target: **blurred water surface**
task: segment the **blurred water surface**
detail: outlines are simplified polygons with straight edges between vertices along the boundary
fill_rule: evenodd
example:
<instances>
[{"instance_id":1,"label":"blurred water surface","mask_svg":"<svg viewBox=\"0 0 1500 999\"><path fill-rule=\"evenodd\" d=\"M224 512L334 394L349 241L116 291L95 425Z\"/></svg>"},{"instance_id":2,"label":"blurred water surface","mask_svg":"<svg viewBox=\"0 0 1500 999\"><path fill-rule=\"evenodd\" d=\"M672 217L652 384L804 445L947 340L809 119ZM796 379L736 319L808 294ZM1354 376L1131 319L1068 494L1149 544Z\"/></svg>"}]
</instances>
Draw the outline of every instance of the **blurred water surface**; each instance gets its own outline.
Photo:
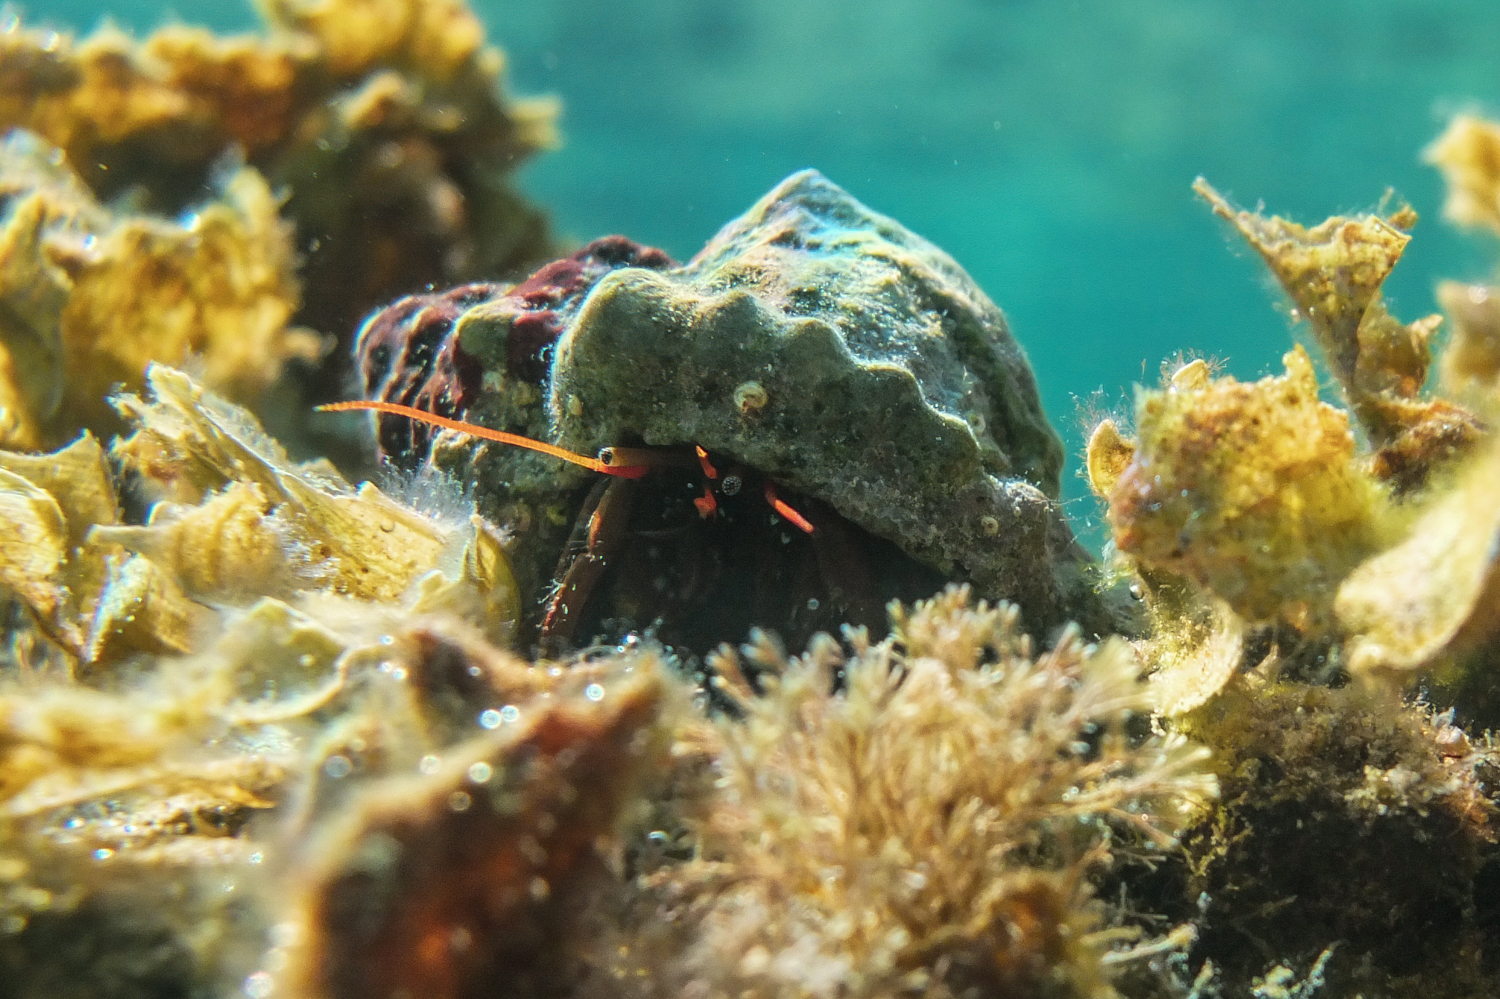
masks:
<instances>
[{"instance_id":1,"label":"blurred water surface","mask_svg":"<svg viewBox=\"0 0 1500 999\"><path fill-rule=\"evenodd\" d=\"M814 165L863 200L938 243L959 260L1008 314L1038 373L1047 409L1075 457L1081 444L1079 400L1099 391L1106 405L1123 408L1132 382L1154 379L1161 359L1183 350L1216 356L1246 379L1271 371L1291 340L1257 265L1192 196L1187 185L1200 173L1235 199L1313 224L1332 212L1369 209L1391 185L1424 215L1406 259L1387 286L1396 314L1406 320L1433 310L1431 287L1440 276L1477 278L1491 269L1495 248L1440 221L1441 184L1417 155L1456 109L1500 110L1500 7L1491 0L869 0L856 4L777 0L477 0L492 37L509 53L509 89L562 97L565 146L526 167L522 186L553 213L561 233L579 240L617 231L685 258L786 173ZM226 0L172 8L138 0L110 4L50 0L22 5L27 18L86 28L105 13L141 32L169 15L226 30L254 24L250 11ZM1098 512L1070 471L1070 512L1086 529Z\"/></svg>"}]
</instances>

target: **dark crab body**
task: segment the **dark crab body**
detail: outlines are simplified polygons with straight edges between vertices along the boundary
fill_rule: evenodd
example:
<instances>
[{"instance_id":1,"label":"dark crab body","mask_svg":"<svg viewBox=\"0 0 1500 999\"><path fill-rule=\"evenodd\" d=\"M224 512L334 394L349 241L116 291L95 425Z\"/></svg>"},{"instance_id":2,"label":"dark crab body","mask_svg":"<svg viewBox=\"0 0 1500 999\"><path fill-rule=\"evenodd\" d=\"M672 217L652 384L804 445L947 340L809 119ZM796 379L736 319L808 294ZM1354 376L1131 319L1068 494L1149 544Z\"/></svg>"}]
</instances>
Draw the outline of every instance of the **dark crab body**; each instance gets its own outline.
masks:
<instances>
[{"instance_id":1,"label":"dark crab body","mask_svg":"<svg viewBox=\"0 0 1500 999\"><path fill-rule=\"evenodd\" d=\"M588 472L549 457L446 433L431 439L395 417L382 417L381 441L389 457L412 466L428 460L473 484L484 513L514 527L517 576L539 594L535 621L543 637L573 642L656 623L663 639L700 651L766 624L792 642L850 619L879 627L885 601L922 596L944 579L968 580L983 597L1015 600L1034 632L1076 619L1093 633L1127 626L1122 607L1091 587L1090 562L1056 508L1062 448L1040 409L1033 374L1000 313L949 256L891 220L872 212L814 171L790 177L683 266L617 236L600 241L477 303L464 290L399 302L368 322L358 345L368 396L463 414L467 421L551 442L586 455L611 446L642 446L690 456L695 444L710 452L717 467L738 468L746 487L703 514L704 472L691 461L670 462L629 486L597 487ZM766 483L817 527L811 534L787 524L764 500Z\"/></svg>"},{"instance_id":2,"label":"dark crab body","mask_svg":"<svg viewBox=\"0 0 1500 999\"><path fill-rule=\"evenodd\" d=\"M881 630L889 599L913 600L942 586L942 575L905 557L894 545L858 529L822 502L799 496L783 516L770 503L782 501L771 481L750 470L726 465L715 480L705 483L702 474L676 462L639 479L603 478L591 489L558 564L539 630L539 640L552 653L599 635L613 635L649 625L665 643L699 652L725 641L742 640L752 623L770 623L791 642L802 643L816 631L835 632L844 622ZM710 468L720 469L716 456L709 456ZM712 497L712 510L706 511L705 496Z\"/></svg>"}]
</instances>

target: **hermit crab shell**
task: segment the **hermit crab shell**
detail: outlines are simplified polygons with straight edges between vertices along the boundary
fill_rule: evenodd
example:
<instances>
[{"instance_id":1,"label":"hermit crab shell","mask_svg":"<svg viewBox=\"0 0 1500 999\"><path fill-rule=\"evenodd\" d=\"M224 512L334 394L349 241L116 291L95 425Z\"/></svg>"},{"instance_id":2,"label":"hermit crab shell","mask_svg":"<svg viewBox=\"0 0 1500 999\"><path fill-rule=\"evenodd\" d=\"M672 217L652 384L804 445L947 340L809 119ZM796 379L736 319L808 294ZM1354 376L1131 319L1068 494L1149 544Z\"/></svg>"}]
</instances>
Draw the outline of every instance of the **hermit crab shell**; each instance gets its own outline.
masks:
<instances>
[{"instance_id":1,"label":"hermit crab shell","mask_svg":"<svg viewBox=\"0 0 1500 999\"><path fill-rule=\"evenodd\" d=\"M749 465L797 493L822 499L850 521L892 542L921 562L974 584L984 596L1017 600L1033 629L1073 618L1094 631L1114 626L1086 578L1089 561L1056 509L1063 447L1041 410L1034 376L1002 313L950 256L889 218L873 212L814 170L792 175L722 231L688 264L674 269L618 268L601 276L563 329L555 347L546 393L554 440L580 453L631 440L654 445L696 444Z\"/></svg>"}]
</instances>

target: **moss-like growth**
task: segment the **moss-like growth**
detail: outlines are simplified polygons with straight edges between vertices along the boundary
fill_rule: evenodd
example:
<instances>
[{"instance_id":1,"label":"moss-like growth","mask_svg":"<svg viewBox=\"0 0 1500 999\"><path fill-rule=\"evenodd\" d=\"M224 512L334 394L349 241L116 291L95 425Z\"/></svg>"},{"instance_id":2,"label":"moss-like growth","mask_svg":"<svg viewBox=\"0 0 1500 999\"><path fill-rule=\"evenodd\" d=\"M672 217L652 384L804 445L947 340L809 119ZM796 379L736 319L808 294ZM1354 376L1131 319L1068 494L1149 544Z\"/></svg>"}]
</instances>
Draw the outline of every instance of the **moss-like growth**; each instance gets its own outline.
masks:
<instances>
[{"instance_id":1,"label":"moss-like growth","mask_svg":"<svg viewBox=\"0 0 1500 999\"><path fill-rule=\"evenodd\" d=\"M1112 968L1130 960L1129 933L1105 929L1102 905L1090 897L1090 876L1109 866L1114 835L1171 849L1171 834L1214 796L1214 782L1201 776L1201 751L1177 736L1131 739L1124 723L1149 703L1132 655L1118 639L1094 650L1069 633L1051 651L1033 658L1010 607L969 606L966 590L954 588L909 612L897 611L891 640L869 647L855 634L852 658L826 637L791 662L766 643L749 648L764 696L753 693L737 656L725 650L716 665L746 718L715 726L717 782L692 819L698 859L658 870L651 885L658 920L677 910L680 950L661 964L637 965L661 995L761 996L1013 995L1110 997Z\"/></svg>"},{"instance_id":2,"label":"moss-like growth","mask_svg":"<svg viewBox=\"0 0 1500 999\"><path fill-rule=\"evenodd\" d=\"M1328 971L1333 995L1393 995L1397 982L1422 982L1422 991L1443 995L1483 994L1495 987L1494 967L1479 961L1484 931L1475 911L1483 865L1494 849L1496 811L1484 787L1495 776L1495 759L1486 746L1474 746L1442 716L1354 687L1337 689L1269 680L1266 669L1231 681L1212 702L1179 720L1177 727L1210 746L1224 799L1212 818L1183 837L1190 859L1182 899L1199 899L1203 929L1193 956L1213 961L1231 982L1246 982L1273 957L1308 960L1331 946ZM1243 985L1225 994L1244 996Z\"/></svg>"}]
</instances>

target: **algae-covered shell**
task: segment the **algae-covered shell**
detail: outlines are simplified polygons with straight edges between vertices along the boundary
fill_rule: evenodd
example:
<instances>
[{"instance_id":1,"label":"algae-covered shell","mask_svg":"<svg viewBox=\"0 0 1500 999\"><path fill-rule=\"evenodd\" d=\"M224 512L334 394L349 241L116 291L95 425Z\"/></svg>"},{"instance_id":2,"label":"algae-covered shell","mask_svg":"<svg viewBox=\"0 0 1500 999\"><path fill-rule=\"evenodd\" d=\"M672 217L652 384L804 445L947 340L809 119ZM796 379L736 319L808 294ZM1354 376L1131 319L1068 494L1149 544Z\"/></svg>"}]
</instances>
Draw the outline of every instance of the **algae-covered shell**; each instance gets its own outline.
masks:
<instances>
[{"instance_id":1,"label":"algae-covered shell","mask_svg":"<svg viewBox=\"0 0 1500 999\"><path fill-rule=\"evenodd\" d=\"M687 265L670 271L621 268L601 277L558 340L548 392L549 411L561 444L582 452L636 438L652 445L695 443L750 465L800 493L822 500L859 526L891 540L919 561L972 581L987 595L1019 600L1035 624L1091 613L1065 592L1077 582L1066 577L1086 560L1054 507L1064 452L1042 411L1033 374L1002 313L950 256L895 221L871 211L816 171L792 175L721 232Z\"/></svg>"}]
</instances>

